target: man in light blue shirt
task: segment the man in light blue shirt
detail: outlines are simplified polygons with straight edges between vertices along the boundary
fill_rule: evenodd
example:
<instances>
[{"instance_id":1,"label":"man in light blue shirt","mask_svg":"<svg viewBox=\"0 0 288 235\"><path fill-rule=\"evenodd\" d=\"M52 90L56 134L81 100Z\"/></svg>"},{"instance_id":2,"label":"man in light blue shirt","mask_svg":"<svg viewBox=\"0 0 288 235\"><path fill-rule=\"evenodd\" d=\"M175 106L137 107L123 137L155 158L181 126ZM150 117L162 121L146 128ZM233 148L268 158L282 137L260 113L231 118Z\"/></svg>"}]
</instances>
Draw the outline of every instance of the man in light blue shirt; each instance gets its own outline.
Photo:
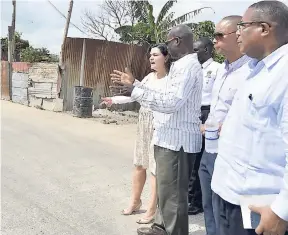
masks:
<instances>
[{"instance_id":1,"label":"man in light blue shirt","mask_svg":"<svg viewBox=\"0 0 288 235\"><path fill-rule=\"evenodd\" d=\"M216 26L214 36L214 46L217 52L225 56L226 60L220 67L217 74L212 91L212 95L210 114L214 116L217 123L221 126L224 121L232 103L235 94L238 88L244 80L244 77L249 75L250 69L248 65L249 57L241 53L237 44L237 36L236 38L237 25L241 20L242 16L228 16L222 19ZM206 147L202 157L199 170L199 175L202 193L202 200L204 212L206 231L207 235L216 235L216 225L213 211L217 209L212 207L212 198L211 181L214 168L214 163L217 155L218 154L210 151ZM213 141L217 144L217 140Z\"/></svg>"},{"instance_id":2,"label":"man in light blue shirt","mask_svg":"<svg viewBox=\"0 0 288 235\"><path fill-rule=\"evenodd\" d=\"M288 7L283 3L276 1L263 1L254 4L249 7L238 26L238 42L241 51L254 59L250 64L252 71L235 95L233 103L223 125L220 136L218 152L212 179L212 190L216 193L215 202L220 207L217 217L219 225L218 231L220 235L246 235L263 234L284 235L288 224L288 76ZM255 230L244 229L240 206L241 195L269 195L275 193L275 198L270 206L256 207L252 205L251 210L261 215L260 223Z\"/></svg>"}]
</instances>

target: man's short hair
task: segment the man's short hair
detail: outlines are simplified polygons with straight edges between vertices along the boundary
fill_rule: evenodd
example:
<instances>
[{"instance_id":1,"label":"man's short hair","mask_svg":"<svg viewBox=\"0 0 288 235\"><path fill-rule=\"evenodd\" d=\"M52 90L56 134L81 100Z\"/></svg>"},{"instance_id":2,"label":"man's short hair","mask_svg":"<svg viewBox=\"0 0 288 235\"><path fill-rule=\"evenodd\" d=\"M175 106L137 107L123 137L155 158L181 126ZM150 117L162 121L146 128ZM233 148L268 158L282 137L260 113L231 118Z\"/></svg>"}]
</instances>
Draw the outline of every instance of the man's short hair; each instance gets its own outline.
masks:
<instances>
[{"instance_id":1,"label":"man's short hair","mask_svg":"<svg viewBox=\"0 0 288 235\"><path fill-rule=\"evenodd\" d=\"M212 53L214 46L214 45L211 39L207 37L202 37L197 40L197 41L201 42L205 48L206 46L207 48L208 49L210 53Z\"/></svg>"},{"instance_id":2,"label":"man's short hair","mask_svg":"<svg viewBox=\"0 0 288 235\"><path fill-rule=\"evenodd\" d=\"M237 25L240 21L241 23L242 17L243 16L237 15L232 15L224 17L221 21L223 22L224 21L230 22L229 23L234 26L235 30L237 29Z\"/></svg>"},{"instance_id":3,"label":"man's short hair","mask_svg":"<svg viewBox=\"0 0 288 235\"><path fill-rule=\"evenodd\" d=\"M282 42L283 40L287 42L288 42L288 6L283 3L279 1L261 1L251 5L249 8L254 10L253 18L255 18L252 20L262 21L267 22L265 21L276 23L275 28L276 35L276 39Z\"/></svg>"}]
</instances>

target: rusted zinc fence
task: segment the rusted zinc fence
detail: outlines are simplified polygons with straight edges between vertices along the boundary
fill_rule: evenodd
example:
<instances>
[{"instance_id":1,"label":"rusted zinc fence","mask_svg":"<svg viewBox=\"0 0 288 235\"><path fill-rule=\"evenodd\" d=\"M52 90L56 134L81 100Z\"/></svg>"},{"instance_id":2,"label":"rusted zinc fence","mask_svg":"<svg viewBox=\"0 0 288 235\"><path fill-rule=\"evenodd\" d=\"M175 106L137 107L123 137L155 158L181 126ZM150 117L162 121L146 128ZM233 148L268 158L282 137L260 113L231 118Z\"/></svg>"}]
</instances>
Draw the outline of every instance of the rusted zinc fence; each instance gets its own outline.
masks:
<instances>
[{"instance_id":1,"label":"rusted zinc fence","mask_svg":"<svg viewBox=\"0 0 288 235\"><path fill-rule=\"evenodd\" d=\"M120 43L106 41L93 39L85 39L85 43L86 47L84 61L84 81L83 86L93 88L93 104L97 107L102 97L111 95L108 87L111 85L110 76L109 76L113 69L123 70L127 67L130 67L135 77L141 80L149 71L149 67L147 57L147 48L134 45L128 45ZM63 59L64 69L62 72L61 91L63 99L63 107L64 111L71 111L73 107L74 86L80 86L80 80L81 62L83 46L83 38L67 38L63 48ZM133 109L134 106L130 105L129 109Z\"/></svg>"},{"instance_id":2,"label":"rusted zinc fence","mask_svg":"<svg viewBox=\"0 0 288 235\"><path fill-rule=\"evenodd\" d=\"M12 63L12 80L9 84L8 67L8 61L1 61L1 99L11 100L10 99L9 91L11 90L12 100L13 102L34 107L38 107L44 109L50 110L54 110L54 108L57 96L58 64L54 63L37 63L15 62Z\"/></svg>"}]
</instances>

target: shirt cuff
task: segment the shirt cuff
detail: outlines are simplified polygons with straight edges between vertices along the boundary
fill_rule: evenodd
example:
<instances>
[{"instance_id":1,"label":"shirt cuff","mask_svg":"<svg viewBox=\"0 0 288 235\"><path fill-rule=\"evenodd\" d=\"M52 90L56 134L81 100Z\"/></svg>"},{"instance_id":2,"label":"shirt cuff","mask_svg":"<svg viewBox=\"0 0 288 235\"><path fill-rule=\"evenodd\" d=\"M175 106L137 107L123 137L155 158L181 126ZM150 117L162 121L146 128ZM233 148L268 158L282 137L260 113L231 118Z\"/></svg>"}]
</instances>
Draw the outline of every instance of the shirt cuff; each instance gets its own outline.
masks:
<instances>
[{"instance_id":1,"label":"shirt cuff","mask_svg":"<svg viewBox=\"0 0 288 235\"><path fill-rule=\"evenodd\" d=\"M272 203L271 207L272 211L282 219L286 221L288 221L288 202L287 204L288 198L288 192L281 192L279 193L281 194L277 195L276 200Z\"/></svg>"},{"instance_id":2,"label":"shirt cuff","mask_svg":"<svg viewBox=\"0 0 288 235\"><path fill-rule=\"evenodd\" d=\"M144 90L140 88L136 87L134 87L134 88L131 95L131 100L133 101L137 101L139 102L143 96L144 94Z\"/></svg>"}]
</instances>

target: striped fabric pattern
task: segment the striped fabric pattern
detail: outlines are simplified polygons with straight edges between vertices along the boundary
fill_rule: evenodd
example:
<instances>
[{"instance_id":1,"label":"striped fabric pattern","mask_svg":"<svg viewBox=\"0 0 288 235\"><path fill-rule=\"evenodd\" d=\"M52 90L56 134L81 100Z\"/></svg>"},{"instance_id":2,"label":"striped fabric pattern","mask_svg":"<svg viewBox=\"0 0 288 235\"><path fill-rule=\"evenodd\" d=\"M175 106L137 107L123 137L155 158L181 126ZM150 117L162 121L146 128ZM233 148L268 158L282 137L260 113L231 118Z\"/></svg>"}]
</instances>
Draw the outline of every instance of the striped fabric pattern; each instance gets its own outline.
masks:
<instances>
[{"instance_id":1,"label":"striped fabric pattern","mask_svg":"<svg viewBox=\"0 0 288 235\"><path fill-rule=\"evenodd\" d=\"M139 84L134 89L131 96L132 100L137 101L144 107L150 108L153 112L155 129L154 133L153 142L155 145L175 151L179 151L182 146L186 153L196 153L201 151L202 139L200 128L201 102L203 79L202 67L198 61L197 54L189 54L173 63L167 78L162 92L157 91L147 87L145 85Z\"/></svg>"}]
</instances>

